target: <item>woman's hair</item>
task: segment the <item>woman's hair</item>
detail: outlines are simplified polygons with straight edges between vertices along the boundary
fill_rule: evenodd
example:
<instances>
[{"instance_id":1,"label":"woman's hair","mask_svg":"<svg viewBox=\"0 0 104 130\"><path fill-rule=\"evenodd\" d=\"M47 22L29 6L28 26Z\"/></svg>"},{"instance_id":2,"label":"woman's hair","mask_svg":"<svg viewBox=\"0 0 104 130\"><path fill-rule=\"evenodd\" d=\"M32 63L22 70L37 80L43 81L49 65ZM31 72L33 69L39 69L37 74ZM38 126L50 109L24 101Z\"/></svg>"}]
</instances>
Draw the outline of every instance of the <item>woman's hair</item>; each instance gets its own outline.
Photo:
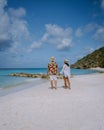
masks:
<instances>
[{"instance_id":1,"label":"woman's hair","mask_svg":"<svg viewBox=\"0 0 104 130\"><path fill-rule=\"evenodd\" d=\"M68 66L69 66L69 63L64 63Z\"/></svg>"}]
</instances>

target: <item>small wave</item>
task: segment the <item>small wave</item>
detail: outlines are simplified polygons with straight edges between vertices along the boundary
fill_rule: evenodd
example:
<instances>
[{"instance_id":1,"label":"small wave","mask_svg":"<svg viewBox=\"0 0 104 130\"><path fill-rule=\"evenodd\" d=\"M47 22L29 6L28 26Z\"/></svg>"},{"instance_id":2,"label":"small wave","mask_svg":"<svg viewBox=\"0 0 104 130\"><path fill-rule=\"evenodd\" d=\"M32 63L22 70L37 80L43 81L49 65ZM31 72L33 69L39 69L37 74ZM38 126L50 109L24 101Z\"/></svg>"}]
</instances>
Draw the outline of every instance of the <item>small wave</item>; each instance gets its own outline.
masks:
<instances>
[{"instance_id":1,"label":"small wave","mask_svg":"<svg viewBox=\"0 0 104 130\"><path fill-rule=\"evenodd\" d=\"M29 79L24 80L28 82L40 80L42 78L32 78L30 79Z\"/></svg>"}]
</instances>

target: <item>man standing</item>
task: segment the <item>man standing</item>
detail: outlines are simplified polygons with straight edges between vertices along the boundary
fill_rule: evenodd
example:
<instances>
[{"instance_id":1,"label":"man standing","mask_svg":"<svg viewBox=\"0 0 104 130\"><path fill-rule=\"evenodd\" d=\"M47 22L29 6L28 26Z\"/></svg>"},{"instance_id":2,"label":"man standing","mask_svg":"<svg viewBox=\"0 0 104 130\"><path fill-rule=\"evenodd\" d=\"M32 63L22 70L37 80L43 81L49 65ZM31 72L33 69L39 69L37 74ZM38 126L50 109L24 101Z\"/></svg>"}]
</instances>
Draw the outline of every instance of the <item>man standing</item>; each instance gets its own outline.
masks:
<instances>
[{"instance_id":1,"label":"man standing","mask_svg":"<svg viewBox=\"0 0 104 130\"><path fill-rule=\"evenodd\" d=\"M48 72L47 72L50 78L51 84L51 89L55 88L56 90L57 88L57 76L56 76L58 69L58 65L55 61L55 58L53 57L50 58L50 63L48 63Z\"/></svg>"}]
</instances>

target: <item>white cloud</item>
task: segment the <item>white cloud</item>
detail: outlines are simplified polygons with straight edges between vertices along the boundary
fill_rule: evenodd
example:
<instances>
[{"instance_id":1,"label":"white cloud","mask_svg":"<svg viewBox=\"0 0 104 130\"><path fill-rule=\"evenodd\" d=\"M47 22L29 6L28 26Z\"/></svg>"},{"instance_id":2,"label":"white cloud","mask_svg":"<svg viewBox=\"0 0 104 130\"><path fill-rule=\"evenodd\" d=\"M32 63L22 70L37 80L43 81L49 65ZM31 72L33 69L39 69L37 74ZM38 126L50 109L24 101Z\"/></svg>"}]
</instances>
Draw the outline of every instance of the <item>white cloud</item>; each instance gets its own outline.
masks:
<instances>
[{"instance_id":1,"label":"white cloud","mask_svg":"<svg viewBox=\"0 0 104 130\"><path fill-rule=\"evenodd\" d=\"M75 33L75 34L77 37L81 37L83 35L82 30L81 28L78 28Z\"/></svg>"},{"instance_id":2,"label":"white cloud","mask_svg":"<svg viewBox=\"0 0 104 130\"><path fill-rule=\"evenodd\" d=\"M7 1L5 0L0 0L0 14L4 13L4 8L7 4Z\"/></svg>"},{"instance_id":3,"label":"white cloud","mask_svg":"<svg viewBox=\"0 0 104 130\"><path fill-rule=\"evenodd\" d=\"M69 49L67 48L71 47L71 45L72 39L65 38L67 39L64 38L61 42L61 44L58 44L57 47L58 50Z\"/></svg>"},{"instance_id":4,"label":"white cloud","mask_svg":"<svg viewBox=\"0 0 104 130\"><path fill-rule=\"evenodd\" d=\"M8 49L9 49L9 51L18 53L20 49L21 44L25 43L25 40L26 42L28 38L30 41L29 37L30 35L27 26L27 21L23 18L26 16L26 12L24 8L16 8L18 9L12 8L7 8L5 11L5 8L7 4L7 0L0 0L0 51L4 51ZM50 44L55 44L53 45L57 47L56 48L60 50L65 49L66 49L70 48L72 40L72 29L70 28L63 28L59 26L54 24L55 25L50 24L46 24L45 27L46 30L42 37L37 41L34 41L30 47L28 49L29 52L36 48L38 48L43 44L45 43Z\"/></svg>"},{"instance_id":5,"label":"white cloud","mask_svg":"<svg viewBox=\"0 0 104 130\"><path fill-rule=\"evenodd\" d=\"M90 23L86 25L85 24L84 31L84 32L88 33L93 31L98 28L98 24L94 23Z\"/></svg>"},{"instance_id":6,"label":"white cloud","mask_svg":"<svg viewBox=\"0 0 104 130\"><path fill-rule=\"evenodd\" d=\"M28 52L30 52L35 49L40 48L40 47L42 44L42 42L38 42L34 41L30 47L28 48Z\"/></svg>"},{"instance_id":7,"label":"white cloud","mask_svg":"<svg viewBox=\"0 0 104 130\"><path fill-rule=\"evenodd\" d=\"M104 0L101 0L101 7L104 11Z\"/></svg>"},{"instance_id":8,"label":"white cloud","mask_svg":"<svg viewBox=\"0 0 104 130\"><path fill-rule=\"evenodd\" d=\"M11 17L16 18L20 18L25 16L26 14L26 13L25 9L20 7L20 8L17 9L11 8L8 9L8 13Z\"/></svg>"},{"instance_id":9,"label":"white cloud","mask_svg":"<svg viewBox=\"0 0 104 130\"><path fill-rule=\"evenodd\" d=\"M5 50L9 48L11 49L9 50L14 50L15 52L14 48L15 50L18 46L19 45L21 44L23 40L26 40L29 36L29 32L27 27L27 23L24 19L24 17L26 14L26 12L24 8L20 8L16 9L12 8L8 8L5 12L5 9L4 9L7 4L7 0L0 0L0 46L1 50ZM3 42L4 41L6 42Z\"/></svg>"},{"instance_id":10,"label":"white cloud","mask_svg":"<svg viewBox=\"0 0 104 130\"><path fill-rule=\"evenodd\" d=\"M47 24L45 25L47 33L52 36L57 36L61 37L59 36L65 37L69 36L72 32L72 29L71 28L67 28L65 29L59 26L54 24L55 25L49 24Z\"/></svg>"},{"instance_id":11,"label":"white cloud","mask_svg":"<svg viewBox=\"0 0 104 130\"><path fill-rule=\"evenodd\" d=\"M76 30L75 34L77 37L81 37L87 33L93 32L93 34L96 30L97 29L101 26L95 23L87 23L89 24L84 25L86 26L80 27Z\"/></svg>"},{"instance_id":12,"label":"white cloud","mask_svg":"<svg viewBox=\"0 0 104 130\"><path fill-rule=\"evenodd\" d=\"M85 49L85 53L86 55L91 53L95 50L94 49L90 47L85 47L87 48L83 48Z\"/></svg>"},{"instance_id":13,"label":"white cloud","mask_svg":"<svg viewBox=\"0 0 104 130\"><path fill-rule=\"evenodd\" d=\"M101 25L94 23L90 23L84 26L86 27L83 27L83 32L86 33L91 33L89 32L93 33L91 35L93 39L100 42L104 42L104 24L102 25Z\"/></svg>"},{"instance_id":14,"label":"white cloud","mask_svg":"<svg viewBox=\"0 0 104 130\"><path fill-rule=\"evenodd\" d=\"M55 25L49 24L47 24L45 25L46 31L41 38L39 42L35 42L29 47L32 48L28 50L30 50L34 49L40 46L44 43L52 44L55 45L58 50L61 50L70 48L72 41L72 30L71 28L67 28L65 29L59 26L54 24Z\"/></svg>"},{"instance_id":15,"label":"white cloud","mask_svg":"<svg viewBox=\"0 0 104 130\"><path fill-rule=\"evenodd\" d=\"M95 40L102 42L104 42L104 26L100 26L96 31L93 37Z\"/></svg>"},{"instance_id":16,"label":"white cloud","mask_svg":"<svg viewBox=\"0 0 104 130\"><path fill-rule=\"evenodd\" d=\"M75 34L76 34L77 37L81 37L83 35L83 36L88 34L92 34L90 35L92 39L93 37L93 40L100 42L104 42L104 24L102 25L101 25L94 23L90 23L82 27L77 29ZM83 34L82 33L83 31Z\"/></svg>"}]
</instances>

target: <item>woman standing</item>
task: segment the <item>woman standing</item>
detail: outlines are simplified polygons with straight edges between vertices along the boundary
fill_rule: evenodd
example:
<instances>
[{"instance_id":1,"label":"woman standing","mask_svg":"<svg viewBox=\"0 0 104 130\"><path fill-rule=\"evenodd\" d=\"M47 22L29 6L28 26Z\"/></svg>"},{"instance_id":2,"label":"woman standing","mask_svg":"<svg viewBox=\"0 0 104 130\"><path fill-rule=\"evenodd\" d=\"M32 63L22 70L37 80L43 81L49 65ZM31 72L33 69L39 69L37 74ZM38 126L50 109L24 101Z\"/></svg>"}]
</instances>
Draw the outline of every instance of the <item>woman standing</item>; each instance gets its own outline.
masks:
<instances>
[{"instance_id":1,"label":"woman standing","mask_svg":"<svg viewBox=\"0 0 104 130\"><path fill-rule=\"evenodd\" d=\"M70 69L69 60L66 59L65 58L63 67L60 73L63 75L64 83L64 88L67 88L71 89L70 84Z\"/></svg>"}]
</instances>

